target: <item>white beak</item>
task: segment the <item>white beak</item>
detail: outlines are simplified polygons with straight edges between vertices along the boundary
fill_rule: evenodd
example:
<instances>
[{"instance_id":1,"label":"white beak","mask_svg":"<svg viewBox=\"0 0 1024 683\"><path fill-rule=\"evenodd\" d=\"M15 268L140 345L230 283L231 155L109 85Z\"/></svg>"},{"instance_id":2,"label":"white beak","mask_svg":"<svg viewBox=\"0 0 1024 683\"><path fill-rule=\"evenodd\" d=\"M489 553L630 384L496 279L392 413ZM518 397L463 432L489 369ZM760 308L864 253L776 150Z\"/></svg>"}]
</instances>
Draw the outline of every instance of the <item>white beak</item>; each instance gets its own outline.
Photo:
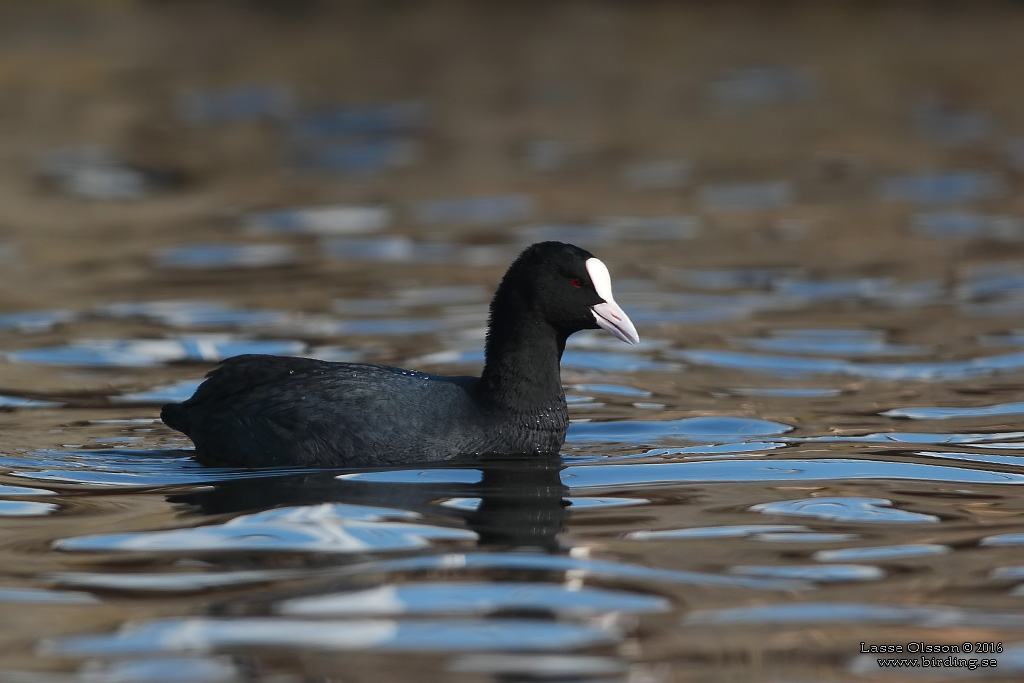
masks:
<instances>
[{"instance_id":1,"label":"white beak","mask_svg":"<svg viewBox=\"0 0 1024 683\"><path fill-rule=\"evenodd\" d=\"M586 267L596 291L605 302L590 307L598 325L620 340L633 345L638 344L640 340L636 328L622 309L614 300L612 294L610 273L604 263L596 258L591 258L586 261Z\"/></svg>"}]
</instances>

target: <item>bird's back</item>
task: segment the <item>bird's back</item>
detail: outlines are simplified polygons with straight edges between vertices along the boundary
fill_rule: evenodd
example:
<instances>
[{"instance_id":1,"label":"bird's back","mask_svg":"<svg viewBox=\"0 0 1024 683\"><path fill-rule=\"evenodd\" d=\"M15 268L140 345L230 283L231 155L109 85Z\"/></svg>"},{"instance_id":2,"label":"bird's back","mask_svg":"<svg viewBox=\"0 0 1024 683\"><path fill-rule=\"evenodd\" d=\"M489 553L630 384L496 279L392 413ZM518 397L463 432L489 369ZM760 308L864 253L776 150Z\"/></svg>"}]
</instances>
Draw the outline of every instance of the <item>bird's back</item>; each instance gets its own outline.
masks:
<instances>
[{"instance_id":1,"label":"bird's back","mask_svg":"<svg viewBox=\"0 0 1024 683\"><path fill-rule=\"evenodd\" d=\"M519 451L521 443L539 441L527 420L499 413L479 400L476 378L439 376L380 365L341 363L275 356L247 355L228 359L208 375L193 397L182 403L163 406L162 417L168 425L188 435L195 442L198 458L210 463L258 466L291 465L331 467L388 465L449 459L458 455ZM559 418L555 429L559 447L565 431Z\"/></svg>"}]
</instances>

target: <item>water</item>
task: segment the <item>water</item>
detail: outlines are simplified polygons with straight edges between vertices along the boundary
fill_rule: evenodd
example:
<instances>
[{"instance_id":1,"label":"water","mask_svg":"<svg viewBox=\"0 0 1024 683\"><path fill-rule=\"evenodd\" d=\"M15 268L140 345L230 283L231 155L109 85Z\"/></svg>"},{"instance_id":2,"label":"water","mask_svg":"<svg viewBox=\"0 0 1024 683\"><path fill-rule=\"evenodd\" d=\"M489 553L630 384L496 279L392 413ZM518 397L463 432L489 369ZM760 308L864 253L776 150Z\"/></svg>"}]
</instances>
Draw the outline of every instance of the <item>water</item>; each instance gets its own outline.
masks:
<instances>
[{"instance_id":1,"label":"water","mask_svg":"<svg viewBox=\"0 0 1024 683\"><path fill-rule=\"evenodd\" d=\"M96 200L131 200L138 199L160 188L171 176L161 177L162 174L132 167L126 164L105 147L83 147L61 148L48 151L37 160L37 172L41 181L69 195Z\"/></svg>"},{"instance_id":2,"label":"water","mask_svg":"<svg viewBox=\"0 0 1024 683\"><path fill-rule=\"evenodd\" d=\"M506 9L499 21L465 6L334 9L314 3L278 10L123 4L53 25L26 9L0 43L5 145L0 334L0 681L18 683L391 681L903 681L908 672L885 673L859 643L956 645L999 666L931 668L913 680L1016 680L1024 669L1024 401L1024 269L1021 265L1020 112L1000 74L1021 49L1018 7L958 15L951 9L781 10L775 19L677 6ZM202 468L191 459L190 441L158 422L159 404L187 398L218 359L249 351L390 364L452 374L479 372L489 297L508 263L531 240L568 239L592 250L610 266L618 299L644 338L633 348L595 330L572 337L562 362L572 424L560 456L366 470ZM187 168L193 184L86 192L66 179L91 168ZM85 49L95 56L76 72L52 71L38 56ZM61 193L24 182L42 171L65 183ZM15 33L44 41L26 52Z\"/></svg>"}]
</instances>

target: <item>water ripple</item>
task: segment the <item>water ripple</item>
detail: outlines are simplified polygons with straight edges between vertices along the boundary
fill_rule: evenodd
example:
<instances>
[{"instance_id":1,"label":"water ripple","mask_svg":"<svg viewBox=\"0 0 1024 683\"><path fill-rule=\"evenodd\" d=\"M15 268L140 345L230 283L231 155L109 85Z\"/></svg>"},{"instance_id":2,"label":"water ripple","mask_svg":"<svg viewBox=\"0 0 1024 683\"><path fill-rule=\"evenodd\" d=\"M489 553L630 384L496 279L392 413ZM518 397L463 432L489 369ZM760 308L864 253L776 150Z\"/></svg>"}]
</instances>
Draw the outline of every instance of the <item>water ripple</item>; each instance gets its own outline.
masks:
<instances>
[{"instance_id":1,"label":"water ripple","mask_svg":"<svg viewBox=\"0 0 1024 683\"><path fill-rule=\"evenodd\" d=\"M971 462L1002 465L1016 467L1024 467L1024 456L1008 456L983 454L952 452L916 451L915 455L926 457L949 459ZM1012 445L1016 448L1020 448L1022 444L1016 443ZM983 444L978 447L988 447Z\"/></svg>"},{"instance_id":2,"label":"water ripple","mask_svg":"<svg viewBox=\"0 0 1024 683\"><path fill-rule=\"evenodd\" d=\"M773 543L802 543L811 544L836 543L850 541L859 538L858 534L819 532L807 532L805 533L769 533L759 534L754 537L754 540Z\"/></svg>"},{"instance_id":3,"label":"water ripple","mask_svg":"<svg viewBox=\"0 0 1024 683\"><path fill-rule=\"evenodd\" d=\"M655 530L642 530L630 532L624 538L634 540L691 539L745 538L765 533L785 533L809 531L808 527L800 525L785 525L752 524L748 525L735 525Z\"/></svg>"},{"instance_id":4,"label":"water ripple","mask_svg":"<svg viewBox=\"0 0 1024 683\"><path fill-rule=\"evenodd\" d=\"M865 523L916 523L941 521L936 516L906 511L891 507L892 501L876 498L838 497L822 497L816 498L782 501L758 504L750 507L751 511L774 515L812 517L831 521Z\"/></svg>"},{"instance_id":5,"label":"water ripple","mask_svg":"<svg viewBox=\"0 0 1024 683\"><path fill-rule=\"evenodd\" d=\"M292 355L301 353L308 347L302 342L291 340L246 340L223 335L195 335L183 337L162 339L111 339L77 340L66 346L48 347L9 352L5 354L7 359L14 362L50 365L69 365L103 367L145 367L183 361L218 361L228 357L248 353L258 353Z\"/></svg>"},{"instance_id":6,"label":"water ripple","mask_svg":"<svg viewBox=\"0 0 1024 683\"><path fill-rule=\"evenodd\" d=\"M4 485L0 485L0 496L32 496L55 495L55 492L45 489Z\"/></svg>"},{"instance_id":7,"label":"water ripple","mask_svg":"<svg viewBox=\"0 0 1024 683\"><path fill-rule=\"evenodd\" d=\"M850 565L754 566L736 566L729 569L732 573L748 576L753 576L765 578L781 578L805 580L817 583L824 582L830 583L879 580L885 577L886 573L880 568L868 565Z\"/></svg>"},{"instance_id":8,"label":"water ripple","mask_svg":"<svg viewBox=\"0 0 1024 683\"><path fill-rule=\"evenodd\" d=\"M319 571L311 568L231 571L218 573L169 572L165 573L94 573L69 572L55 573L46 577L64 587L118 591L192 592L323 576L333 581L340 577L420 572L433 579L442 571L446 576L463 571L478 580L480 570L490 570L507 577L509 572L536 572L539 579L549 580L552 572L570 573L575 577L605 577L621 580L707 586L768 591L789 591L810 588L809 584L800 581L723 575L704 572L656 568L622 562L530 552L526 550L513 550L505 552L450 553L378 560L328 567Z\"/></svg>"},{"instance_id":9,"label":"water ripple","mask_svg":"<svg viewBox=\"0 0 1024 683\"><path fill-rule=\"evenodd\" d=\"M160 403L185 401L193 395L203 380L196 379L194 380L185 380L166 385L159 386L146 390L130 392L111 398L115 401L130 403Z\"/></svg>"},{"instance_id":10,"label":"water ripple","mask_svg":"<svg viewBox=\"0 0 1024 683\"><path fill-rule=\"evenodd\" d=\"M760 351L814 354L833 356L883 356L920 354L928 351L928 347L921 345L893 344L886 341L884 332L874 330L834 329L789 329L775 331L769 338L749 338L732 340L734 344Z\"/></svg>"},{"instance_id":11,"label":"water ripple","mask_svg":"<svg viewBox=\"0 0 1024 683\"><path fill-rule=\"evenodd\" d=\"M1009 533L1007 534L998 534L988 536L980 540L979 544L983 546L1011 546L1024 545L1024 533Z\"/></svg>"},{"instance_id":12,"label":"water ripple","mask_svg":"<svg viewBox=\"0 0 1024 683\"><path fill-rule=\"evenodd\" d=\"M1006 215L994 215L963 211L936 211L918 213L913 218L913 230L924 237L944 239L985 239L1005 242L1018 241L1024 237L1024 226L1018 218Z\"/></svg>"},{"instance_id":13,"label":"water ripple","mask_svg":"<svg viewBox=\"0 0 1024 683\"><path fill-rule=\"evenodd\" d=\"M285 324L292 315L281 311L262 309L239 309L220 301L210 300L166 300L162 301L130 301L105 304L97 309L99 314L116 318L140 318L160 324L178 328L241 327L259 327Z\"/></svg>"},{"instance_id":14,"label":"water ripple","mask_svg":"<svg viewBox=\"0 0 1024 683\"><path fill-rule=\"evenodd\" d=\"M62 587L109 591L121 593L193 593L251 586L276 582L308 576L308 570L244 570L215 572L206 567L204 571L184 571L160 573L115 573L59 572L43 575L43 579Z\"/></svg>"},{"instance_id":15,"label":"water ripple","mask_svg":"<svg viewBox=\"0 0 1024 683\"><path fill-rule=\"evenodd\" d=\"M1024 628L1024 615L1016 612L994 612L949 606L893 605L875 605L859 603L808 602L693 611L684 618L684 624L691 625L788 624L884 624L913 626L923 628L947 629L958 627L978 627L986 629L1000 627Z\"/></svg>"},{"instance_id":16,"label":"water ripple","mask_svg":"<svg viewBox=\"0 0 1024 683\"><path fill-rule=\"evenodd\" d=\"M534 619L450 620L310 620L254 617L250 618L171 618L131 624L110 635L64 637L44 641L41 651L47 654L73 657L195 651L204 652L226 648L286 648L299 650L356 651L532 651L569 650L613 643L621 637L614 629Z\"/></svg>"},{"instance_id":17,"label":"water ripple","mask_svg":"<svg viewBox=\"0 0 1024 683\"><path fill-rule=\"evenodd\" d=\"M864 561L898 559L939 555L950 553L953 549L950 546L930 543L912 544L871 547L845 548L819 551L813 555L815 560L824 562L843 561Z\"/></svg>"},{"instance_id":18,"label":"water ripple","mask_svg":"<svg viewBox=\"0 0 1024 683\"><path fill-rule=\"evenodd\" d=\"M610 384L579 384L571 386L573 389L590 394L605 394L632 397L647 397L651 395L651 392L633 387Z\"/></svg>"},{"instance_id":19,"label":"water ripple","mask_svg":"<svg viewBox=\"0 0 1024 683\"><path fill-rule=\"evenodd\" d=\"M0 517L9 517L40 516L47 515L58 510L59 506L55 504L29 501L22 501L0 500Z\"/></svg>"},{"instance_id":20,"label":"water ripple","mask_svg":"<svg viewBox=\"0 0 1024 683\"><path fill-rule=\"evenodd\" d=\"M663 598L618 590L609 590L591 587L570 588L564 585L515 582L495 583L433 583L380 586L367 590L330 594L322 594L280 601L274 608L275 613L291 616L391 615L432 613L441 614L484 613L499 610L548 610L569 614L590 614L596 612L663 612L670 608L670 602Z\"/></svg>"},{"instance_id":21,"label":"water ripple","mask_svg":"<svg viewBox=\"0 0 1024 683\"><path fill-rule=\"evenodd\" d=\"M156 254L155 261L157 267L166 268L196 269L239 268L256 268L289 265L296 263L298 259L295 247L284 244L254 244L208 243L169 247L162 249Z\"/></svg>"},{"instance_id":22,"label":"water ripple","mask_svg":"<svg viewBox=\"0 0 1024 683\"><path fill-rule=\"evenodd\" d=\"M935 444L939 445L956 444L976 444L980 447L999 447L999 442L1014 441L1024 437L1024 432L963 433L959 434L943 433L891 432L882 432L860 435L833 435L814 437L780 437L793 442L810 443L832 442L837 443L890 443L913 444Z\"/></svg>"},{"instance_id":23,"label":"water ripple","mask_svg":"<svg viewBox=\"0 0 1024 683\"><path fill-rule=\"evenodd\" d=\"M614 462L634 458L648 458L653 457L666 458L679 455L686 456L690 455L703 456L707 459L714 457L729 457L739 454L747 454L778 449L789 445L783 442L763 441L750 441L719 444L713 444L673 448L658 448L634 454L599 456L594 456L593 460L599 460L605 462Z\"/></svg>"},{"instance_id":24,"label":"water ripple","mask_svg":"<svg viewBox=\"0 0 1024 683\"><path fill-rule=\"evenodd\" d=\"M679 483L737 482L798 481L885 479L987 484L1024 484L1024 475L982 470L891 461L842 459L814 459L810 460L775 460L765 461L731 460L623 465L583 465L567 467L562 473L563 483L574 488L655 485ZM838 509L842 503L836 502L832 505ZM881 499L850 499L876 501Z\"/></svg>"},{"instance_id":25,"label":"water ripple","mask_svg":"<svg viewBox=\"0 0 1024 683\"><path fill-rule=\"evenodd\" d=\"M62 406L63 404L59 402L44 400L25 398L14 396L0 395L0 408L20 409L25 408L49 408Z\"/></svg>"},{"instance_id":26,"label":"water ripple","mask_svg":"<svg viewBox=\"0 0 1024 683\"><path fill-rule=\"evenodd\" d=\"M696 417L670 421L626 421L575 423L570 425L567 435L567 442L593 442L612 443L625 442L637 444L668 439L680 439L692 441L734 441L752 437L778 435L792 430L792 426L760 419L727 417Z\"/></svg>"},{"instance_id":27,"label":"water ripple","mask_svg":"<svg viewBox=\"0 0 1024 683\"><path fill-rule=\"evenodd\" d=\"M453 659L447 670L458 673L490 674L498 680L597 680L617 674L624 674L629 666L619 659L589 655L560 654L556 655L520 654L511 653L507 654L489 653L467 655Z\"/></svg>"},{"instance_id":28,"label":"water ripple","mask_svg":"<svg viewBox=\"0 0 1024 683\"><path fill-rule=\"evenodd\" d=\"M925 420L934 420L983 417L1024 414L1024 402L1009 403L974 407L915 407L897 408L879 413L883 416Z\"/></svg>"},{"instance_id":29,"label":"water ripple","mask_svg":"<svg viewBox=\"0 0 1024 683\"><path fill-rule=\"evenodd\" d=\"M392 210L381 206L352 206L338 205L291 208L252 212L243 216L243 223L247 233L260 235L277 234L348 235L371 233L388 228L392 221Z\"/></svg>"},{"instance_id":30,"label":"water ripple","mask_svg":"<svg viewBox=\"0 0 1024 683\"><path fill-rule=\"evenodd\" d=\"M412 513L347 505L324 505L275 509L270 511L237 517L223 524L172 530L82 536L54 541L54 548L67 551L188 551L311 552L350 553L420 548L429 546L431 540L476 540L476 534L466 530L445 528L421 524L399 523L395 519L408 519Z\"/></svg>"},{"instance_id":31,"label":"water ripple","mask_svg":"<svg viewBox=\"0 0 1024 683\"><path fill-rule=\"evenodd\" d=\"M79 313L67 310L40 310L15 313L0 314L0 329L9 329L29 333L37 333L51 330L59 325L75 321L79 318Z\"/></svg>"},{"instance_id":32,"label":"water ripple","mask_svg":"<svg viewBox=\"0 0 1024 683\"><path fill-rule=\"evenodd\" d=\"M93 605L99 603L99 599L89 593L74 591L66 591L21 587L23 588L0 588L0 602L46 604L81 605Z\"/></svg>"},{"instance_id":33,"label":"water ripple","mask_svg":"<svg viewBox=\"0 0 1024 683\"><path fill-rule=\"evenodd\" d=\"M1024 352L974 358L960 361L945 361L909 363L882 363L872 364L833 359L780 356L727 351L694 349L672 352L672 356L694 364L784 375L817 374L834 374L855 376L860 378L890 381L915 381L930 382L955 381L985 376L1000 372L1018 371L1024 368Z\"/></svg>"},{"instance_id":34,"label":"water ripple","mask_svg":"<svg viewBox=\"0 0 1024 683\"><path fill-rule=\"evenodd\" d=\"M0 467L12 468L11 476L33 480L59 482L97 486L150 487L262 478L299 472L308 473L308 469L267 468L263 469L223 468L204 467L193 460L191 451L174 450L108 449L55 450L32 451L21 456L0 456Z\"/></svg>"},{"instance_id":35,"label":"water ripple","mask_svg":"<svg viewBox=\"0 0 1024 683\"><path fill-rule=\"evenodd\" d=\"M369 568L376 572L390 572L494 569L503 571L512 570L547 572L555 571L572 572L576 575L603 576L625 579L760 590L797 590L810 587L806 583L798 581L721 575L703 572L655 568L606 560L589 559L516 551L500 553L476 553L418 557L380 561L360 568L365 571Z\"/></svg>"},{"instance_id":36,"label":"water ripple","mask_svg":"<svg viewBox=\"0 0 1024 683\"><path fill-rule=\"evenodd\" d=\"M740 396L786 398L808 398L840 396L844 391L837 388L781 387L759 388L753 387L729 388L728 394Z\"/></svg>"},{"instance_id":37,"label":"water ripple","mask_svg":"<svg viewBox=\"0 0 1024 683\"><path fill-rule=\"evenodd\" d=\"M504 261L500 248L491 246L458 246L451 243L420 243L403 236L383 236L375 239L330 238L322 240L323 251L330 257L337 260L370 263L458 263L475 266L487 266Z\"/></svg>"},{"instance_id":38,"label":"water ripple","mask_svg":"<svg viewBox=\"0 0 1024 683\"><path fill-rule=\"evenodd\" d=\"M229 657L159 657L136 660L125 660L106 663L90 662L85 673L67 683L227 683L244 680L243 666L234 663ZM32 679L26 679L25 683L32 683Z\"/></svg>"},{"instance_id":39,"label":"water ripple","mask_svg":"<svg viewBox=\"0 0 1024 683\"><path fill-rule=\"evenodd\" d=\"M925 173L886 177L879 182L879 193L883 201L926 204L935 203L951 203L994 198L1005 194L1007 183L1002 175L990 172L971 170L956 170L939 173Z\"/></svg>"},{"instance_id":40,"label":"water ripple","mask_svg":"<svg viewBox=\"0 0 1024 683\"><path fill-rule=\"evenodd\" d=\"M637 372L664 372L676 370L680 367L676 364L649 360L620 352L609 352L568 350L563 354L561 365L563 369L568 368L624 373ZM408 360L410 366L420 366L438 364L463 364L482 365L484 358L483 351L478 349L468 349L464 350L449 350L424 355Z\"/></svg>"}]
</instances>

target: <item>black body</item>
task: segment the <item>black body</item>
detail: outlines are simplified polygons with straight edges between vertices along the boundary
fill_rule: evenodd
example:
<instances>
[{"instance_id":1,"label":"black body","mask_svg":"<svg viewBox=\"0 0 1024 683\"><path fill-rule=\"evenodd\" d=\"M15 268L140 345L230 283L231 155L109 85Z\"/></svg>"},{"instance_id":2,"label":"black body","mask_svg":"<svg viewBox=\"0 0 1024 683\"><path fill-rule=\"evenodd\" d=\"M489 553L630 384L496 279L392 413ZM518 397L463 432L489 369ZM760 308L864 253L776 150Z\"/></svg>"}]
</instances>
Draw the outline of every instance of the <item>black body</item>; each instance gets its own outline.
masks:
<instances>
[{"instance_id":1,"label":"black body","mask_svg":"<svg viewBox=\"0 0 1024 683\"><path fill-rule=\"evenodd\" d=\"M575 246L547 241L527 248L511 265L491 302L483 372L481 378L439 376L379 365L343 363L263 355L245 355L227 359L209 375L188 401L164 405L160 416L167 425L188 435L195 444L197 458L204 462L254 467L288 465L329 467L397 465L444 460L463 455L557 453L563 443L569 419L558 367L568 336L581 329L599 327L590 308L604 301L594 288L586 264L593 255Z\"/></svg>"}]
</instances>

